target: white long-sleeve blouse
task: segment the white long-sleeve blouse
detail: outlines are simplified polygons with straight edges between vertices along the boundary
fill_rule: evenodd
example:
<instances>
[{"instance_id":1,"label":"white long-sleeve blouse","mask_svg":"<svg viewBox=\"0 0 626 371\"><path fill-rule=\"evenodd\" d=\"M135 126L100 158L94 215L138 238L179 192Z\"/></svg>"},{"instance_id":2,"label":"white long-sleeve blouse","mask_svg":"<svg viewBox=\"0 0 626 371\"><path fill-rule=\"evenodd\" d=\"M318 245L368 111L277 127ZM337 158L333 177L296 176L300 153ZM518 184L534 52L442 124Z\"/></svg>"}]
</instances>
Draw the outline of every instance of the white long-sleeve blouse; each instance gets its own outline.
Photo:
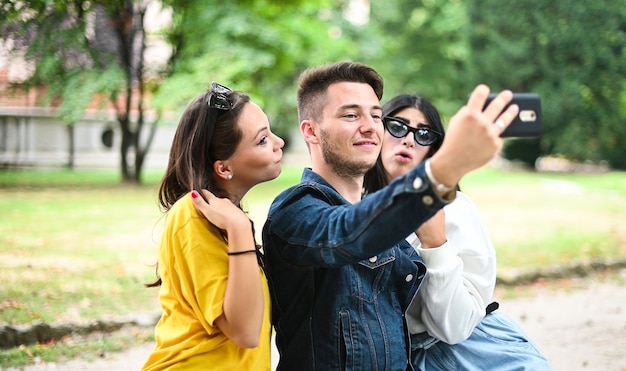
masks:
<instances>
[{"instance_id":1,"label":"white long-sleeve blouse","mask_svg":"<svg viewBox=\"0 0 626 371\"><path fill-rule=\"evenodd\" d=\"M467 195L457 191L456 199L444 207L445 217L445 226L447 241L439 247L426 249L422 248L420 240L414 233L406 238L421 256L427 268L427 274L423 283L407 312L407 321L410 332L414 334L426 331L432 336L449 344L459 343L470 336L474 328L485 315L486 306L491 302L496 280L496 255L495 250L474 204Z\"/></svg>"}]
</instances>

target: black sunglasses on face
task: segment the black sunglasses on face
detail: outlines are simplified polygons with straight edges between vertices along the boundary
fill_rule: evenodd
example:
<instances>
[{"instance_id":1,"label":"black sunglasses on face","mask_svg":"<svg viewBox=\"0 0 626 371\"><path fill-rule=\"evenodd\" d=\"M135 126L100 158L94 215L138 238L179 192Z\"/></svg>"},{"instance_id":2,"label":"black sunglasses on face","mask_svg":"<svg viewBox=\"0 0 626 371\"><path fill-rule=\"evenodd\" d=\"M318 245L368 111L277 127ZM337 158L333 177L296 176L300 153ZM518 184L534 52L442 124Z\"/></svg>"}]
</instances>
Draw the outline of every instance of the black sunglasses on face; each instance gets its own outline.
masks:
<instances>
[{"instance_id":1,"label":"black sunglasses on face","mask_svg":"<svg viewBox=\"0 0 626 371\"><path fill-rule=\"evenodd\" d=\"M426 146L434 144L442 138L442 134L439 133L428 127L423 126L415 128L410 126L408 122L404 118L386 116L382 119L385 127L392 136L396 138L402 138L406 136L411 132L414 134L415 140L419 145Z\"/></svg>"}]
</instances>

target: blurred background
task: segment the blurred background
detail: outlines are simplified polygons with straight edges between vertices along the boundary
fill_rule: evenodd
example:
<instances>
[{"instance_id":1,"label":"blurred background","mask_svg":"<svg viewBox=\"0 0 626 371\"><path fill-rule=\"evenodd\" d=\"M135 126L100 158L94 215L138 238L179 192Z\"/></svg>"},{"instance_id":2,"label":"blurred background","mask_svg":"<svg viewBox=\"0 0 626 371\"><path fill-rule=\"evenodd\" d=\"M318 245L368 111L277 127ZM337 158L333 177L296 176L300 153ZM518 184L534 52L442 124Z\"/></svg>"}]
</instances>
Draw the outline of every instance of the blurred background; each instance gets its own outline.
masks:
<instances>
[{"instance_id":1,"label":"blurred background","mask_svg":"<svg viewBox=\"0 0 626 371\"><path fill-rule=\"evenodd\" d=\"M439 108L446 122L464 103L472 88L484 82L494 90L538 93L542 97L543 135L534 139L507 139L501 156L489 166L464 178L461 187L476 203L498 251L500 282L514 283L520 272L559 268L563 275L585 272L580 266L618 267L626 258L626 62L626 8L621 1L605 0L502 1L498 0L293 0L199 0L25 1L1 0L0 9L0 265L0 327L124 317L131 313L158 311L157 290L143 288L143 283L153 280L157 248L163 218L156 201L156 187L166 165L170 143L183 108L215 81L250 94L269 116L273 131L286 140L284 172L277 180L253 189L245 201L259 232L270 202L277 193L298 181L309 155L297 129L296 78L307 67L342 60L360 61L374 67L386 79L383 102L401 92L423 94ZM61 344L73 349L70 337L39 338L36 346L0 352L0 366L26 364L36 359L74 357L57 350ZM151 329L114 340L100 338L96 349L122 349L137 341L150 341Z\"/></svg>"},{"instance_id":2,"label":"blurred background","mask_svg":"<svg viewBox=\"0 0 626 371\"><path fill-rule=\"evenodd\" d=\"M124 182L141 182L144 167L164 167L170 140L181 110L215 80L248 93L267 112L276 132L287 140L288 149L304 148L294 133L297 127L295 94L296 78L308 66L348 59L372 65L385 79L385 98L407 92L423 94L440 108L446 121L464 102L469 92L479 83L486 83L495 91L506 89L521 92L537 92L542 98L544 133L538 140L508 140L503 157L534 167L538 158L548 157L541 165L566 169L573 164L561 161L590 162L615 169L626 169L626 9L622 3L608 0L503 2L496 0L395 0L372 2L365 0L261 1L146 1L3 1L0 12L0 166L7 168L30 166L119 166Z\"/></svg>"}]
</instances>

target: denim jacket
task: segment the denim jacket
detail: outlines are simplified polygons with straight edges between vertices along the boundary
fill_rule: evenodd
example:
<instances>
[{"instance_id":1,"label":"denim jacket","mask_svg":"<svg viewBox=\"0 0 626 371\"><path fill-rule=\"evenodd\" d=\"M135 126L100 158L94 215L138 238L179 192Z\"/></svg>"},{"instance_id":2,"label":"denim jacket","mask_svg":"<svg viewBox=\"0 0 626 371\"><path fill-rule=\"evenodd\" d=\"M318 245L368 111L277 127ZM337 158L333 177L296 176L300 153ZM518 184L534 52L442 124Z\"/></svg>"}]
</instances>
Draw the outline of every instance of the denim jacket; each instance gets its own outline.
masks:
<instances>
[{"instance_id":1,"label":"denim jacket","mask_svg":"<svg viewBox=\"0 0 626 371\"><path fill-rule=\"evenodd\" d=\"M426 272L419 256L404 238L447 203L435 194L421 165L382 190L366 197L354 205L346 200L320 176L309 169L304 170L301 183L282 192L273 202L263 229L266 268L272 300L272 321L276 331L276 342L280 355L278 370L411 370L410 357L410 342L405 317L406 309L414 297Z\"/></svg>"}]
</instances>

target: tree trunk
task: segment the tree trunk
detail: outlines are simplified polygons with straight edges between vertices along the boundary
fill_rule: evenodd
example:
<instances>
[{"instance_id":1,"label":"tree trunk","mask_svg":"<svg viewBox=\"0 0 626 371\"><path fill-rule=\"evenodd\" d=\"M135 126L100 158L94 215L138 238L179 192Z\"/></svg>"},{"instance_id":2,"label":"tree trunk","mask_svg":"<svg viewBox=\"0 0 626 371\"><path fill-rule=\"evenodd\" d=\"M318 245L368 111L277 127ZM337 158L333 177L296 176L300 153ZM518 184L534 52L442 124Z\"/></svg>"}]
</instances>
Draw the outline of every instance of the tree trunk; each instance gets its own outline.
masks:
<instances>
[{"instance_id":1,"label":"tree trunk","mask_svg":"<svg viewBox=\"0 0 626 371\"><path fill-rule=\"evenodd\" d=\"M134 141L133 137L133 133L130 127L129 119L128 115L118 116L118 121L120 125L122 135L120 149L120 163L122 179L122 182L127 183L132 183L136 181L133 169L130 168L130 165L128 160L130 152L133 146Z\"/></svg>"},{"instance_id":2,"label":"tree trunk","mask_svg":"<svg viewBox=\"0 0 626 371\"><path fill-rule=\"evenodd\" d=\"M71 124L66 126L68 137L68 157L67 168L71 170L75 169L74 168L75 148L75 135L74 124Z\"/></svg>"}]
</instances>

